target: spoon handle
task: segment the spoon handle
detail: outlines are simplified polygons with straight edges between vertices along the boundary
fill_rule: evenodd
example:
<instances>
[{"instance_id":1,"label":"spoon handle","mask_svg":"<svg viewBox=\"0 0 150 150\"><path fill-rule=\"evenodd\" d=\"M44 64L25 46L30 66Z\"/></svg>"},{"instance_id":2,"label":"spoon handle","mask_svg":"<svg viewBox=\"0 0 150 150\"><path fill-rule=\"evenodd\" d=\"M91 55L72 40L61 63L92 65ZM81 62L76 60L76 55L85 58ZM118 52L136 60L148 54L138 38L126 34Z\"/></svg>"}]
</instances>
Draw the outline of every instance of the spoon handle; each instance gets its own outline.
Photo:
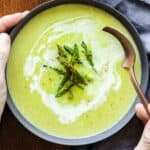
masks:
<instances>
[{"instance_id":1,"label":"spoon handle","mask_svg":"<svg viewBox=\"0 0 150 150\"><path fill-rule=\"evenodd\" d=\"M129 69L129 73L131 78L132 83L140 99L144 106L147 113L150 119L150 111L148 109L148 100L145 96L141 88L140 89L140 85L137 80L136 77L134 69L134 66Z\"/></svg>"}]
</instances>

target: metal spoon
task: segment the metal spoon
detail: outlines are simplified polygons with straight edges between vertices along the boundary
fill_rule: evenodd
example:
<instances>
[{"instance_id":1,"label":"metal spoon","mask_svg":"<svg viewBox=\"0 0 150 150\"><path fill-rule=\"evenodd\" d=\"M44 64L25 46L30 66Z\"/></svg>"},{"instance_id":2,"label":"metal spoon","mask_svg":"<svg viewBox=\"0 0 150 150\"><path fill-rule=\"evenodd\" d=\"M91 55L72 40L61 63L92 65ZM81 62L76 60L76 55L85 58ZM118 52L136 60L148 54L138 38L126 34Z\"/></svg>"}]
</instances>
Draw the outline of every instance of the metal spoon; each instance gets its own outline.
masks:
<instances>
[{"instance_id":1,"label":"metal spoon","mask_svg":"<svg viewBox=\"0 0 150 150\"><path fill-rule=\"evenodd\" d=\"M122 45L124 49L125 55L125 57L122 67L128 70L129 72L132 83L140 99L143 104L148 115L150 118L150 113L147 106L148 106L148 100L145 96L136 78L135 71L134 72L134 67L136 56L134 49L132 45L128 39L121 33L117 30L111 27L104 27L103 30L104 31L109 33L116 37L120 42Z\"/></svg>"}]
</instances>

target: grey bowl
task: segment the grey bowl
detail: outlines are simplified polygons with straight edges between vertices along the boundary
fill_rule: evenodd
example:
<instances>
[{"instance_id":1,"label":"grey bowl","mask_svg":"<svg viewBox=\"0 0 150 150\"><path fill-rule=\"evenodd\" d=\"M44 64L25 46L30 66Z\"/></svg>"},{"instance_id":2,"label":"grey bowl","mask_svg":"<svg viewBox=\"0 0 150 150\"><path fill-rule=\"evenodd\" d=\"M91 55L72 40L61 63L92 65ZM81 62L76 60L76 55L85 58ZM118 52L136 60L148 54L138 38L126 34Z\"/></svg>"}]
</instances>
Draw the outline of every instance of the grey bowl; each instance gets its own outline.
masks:
<instances>
[{"instance_id":1,"label":"grey bowl","mask_svg":"<svg viewBox=\"0 0 150 150\"><path fill-rule=\"evenodd\" d=\"M129 22L126 18L122 16L119 12L112 8L106 5L94 0L71 0L73 1L66 0L62 0L56 1L58 0L52 0L54 1L49 1L40 5L31 11L31 13L26 17L15 27L11 33L11 37L12 41L14 40L18 33L25 24L34 16L42 11L55 6L68 3L79 3L93 6L104 10L116 17L119 21L123 23L124 25L128 30L132 36L138 48L138 50L140 57L142 68L141 86L144 91L146 91L148 83L149 72L148 69L148 61L143 47L138 34L135 29ZM89 144L104 140L105 139L111 136L117 132L125 126L135 114L134 109L134 107L138 99L136 98L133 105L132 105L130 109L118 123L111 128L101 133L99 133L93 136L82 138L76 138L72 139L66 138L62 138L47 134L34 126L24 118L24 117L18 110L13 102L8 88L8 97L7 102L10 109L14 115L22 125L34 134L43 139L52 142L65 145L82 145Z\"/></svg>"}]
</instances>

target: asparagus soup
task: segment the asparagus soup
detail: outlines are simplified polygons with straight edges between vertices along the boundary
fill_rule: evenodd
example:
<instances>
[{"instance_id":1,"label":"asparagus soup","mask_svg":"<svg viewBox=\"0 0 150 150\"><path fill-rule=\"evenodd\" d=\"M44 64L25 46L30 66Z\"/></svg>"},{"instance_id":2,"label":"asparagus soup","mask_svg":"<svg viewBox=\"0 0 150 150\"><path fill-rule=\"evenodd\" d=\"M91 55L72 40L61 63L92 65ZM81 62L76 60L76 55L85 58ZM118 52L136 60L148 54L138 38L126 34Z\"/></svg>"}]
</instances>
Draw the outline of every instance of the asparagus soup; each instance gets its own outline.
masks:
<instances>
[{"instance_id":1,"label":"asparagus soup","mask_svg":"<svg viewBox=\"0 0 150 150\"><path fill-rule=\"evenodd\" d=\"M79 138L94 135L102 132L110 128L118 122L128 111L134 102L136 95L131 83L128 71L122 68L121 66L124 59L124 50L120 43L116 38L101 30L106 26L110 26L117 29L129 39L135 48L137 56L136 61L135 68L138 79L140 79L141 69L139 58L133 39L124 26L115 18L106 12L97 8L91 6L78 4L66 4L51 8L50 8L34 16L21 30L13 42L11 51L7 67L7 76L8 88L13 101L20 113L31 123L36 127L49 134L61 137L70 138Z\"/></svg>"}]
</instances>

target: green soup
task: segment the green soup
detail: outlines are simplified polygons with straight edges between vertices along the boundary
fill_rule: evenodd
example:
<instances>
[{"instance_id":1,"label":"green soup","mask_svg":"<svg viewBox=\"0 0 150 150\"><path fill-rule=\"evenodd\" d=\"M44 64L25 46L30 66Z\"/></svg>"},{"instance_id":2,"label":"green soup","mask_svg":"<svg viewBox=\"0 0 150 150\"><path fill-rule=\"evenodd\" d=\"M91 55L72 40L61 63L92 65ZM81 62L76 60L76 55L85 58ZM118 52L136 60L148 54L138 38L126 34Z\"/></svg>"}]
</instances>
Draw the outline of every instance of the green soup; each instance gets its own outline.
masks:
<instances>
[{"instance_id":1,"label":"green soup","mask_svg":"<svg viewBox=\"0 0 150 150\"><path fill-rule=\"evenodd\" d=\"M35 126L45 132L52 135L68 138L83 137L94 135L110 128L116 124L128 111L134 102L136 95L129 78L128 71L122 68L121 66L124 59L124 53L123 48L116 38L101 30L105 26L110 26L115 28L121 32L130 40L136 50L136 46L130 34L124 26L115 18L106 12L102 10L86 5L72 4L63 5L48 9L40 13L31 19L21 30L13 42L11 51L7 67L7 78L9 91L17 108L24 117ZM78 84L71 86L69 90L58 96L55 95L63 79L64 75L63 75L54 69L63 68L59 61L59 57L58 45L61 46L68 45L72 51L75 44L78 48L78 53L81 63L76 64L75 68L82 77L87 83L82 85ZM138 52L135 67L138 79L140 79L141 70ZM90 54L86 58L86 51L83 47L83 40L86 45ZM68 82L75 83L77 76L71 73L74 78ZM87 59L92 56L93 66L89 63L91 62ZM64 82L61 86L66 86ZM51 67L44 67L45 65Z\"/></svg>"}]
</instances>

